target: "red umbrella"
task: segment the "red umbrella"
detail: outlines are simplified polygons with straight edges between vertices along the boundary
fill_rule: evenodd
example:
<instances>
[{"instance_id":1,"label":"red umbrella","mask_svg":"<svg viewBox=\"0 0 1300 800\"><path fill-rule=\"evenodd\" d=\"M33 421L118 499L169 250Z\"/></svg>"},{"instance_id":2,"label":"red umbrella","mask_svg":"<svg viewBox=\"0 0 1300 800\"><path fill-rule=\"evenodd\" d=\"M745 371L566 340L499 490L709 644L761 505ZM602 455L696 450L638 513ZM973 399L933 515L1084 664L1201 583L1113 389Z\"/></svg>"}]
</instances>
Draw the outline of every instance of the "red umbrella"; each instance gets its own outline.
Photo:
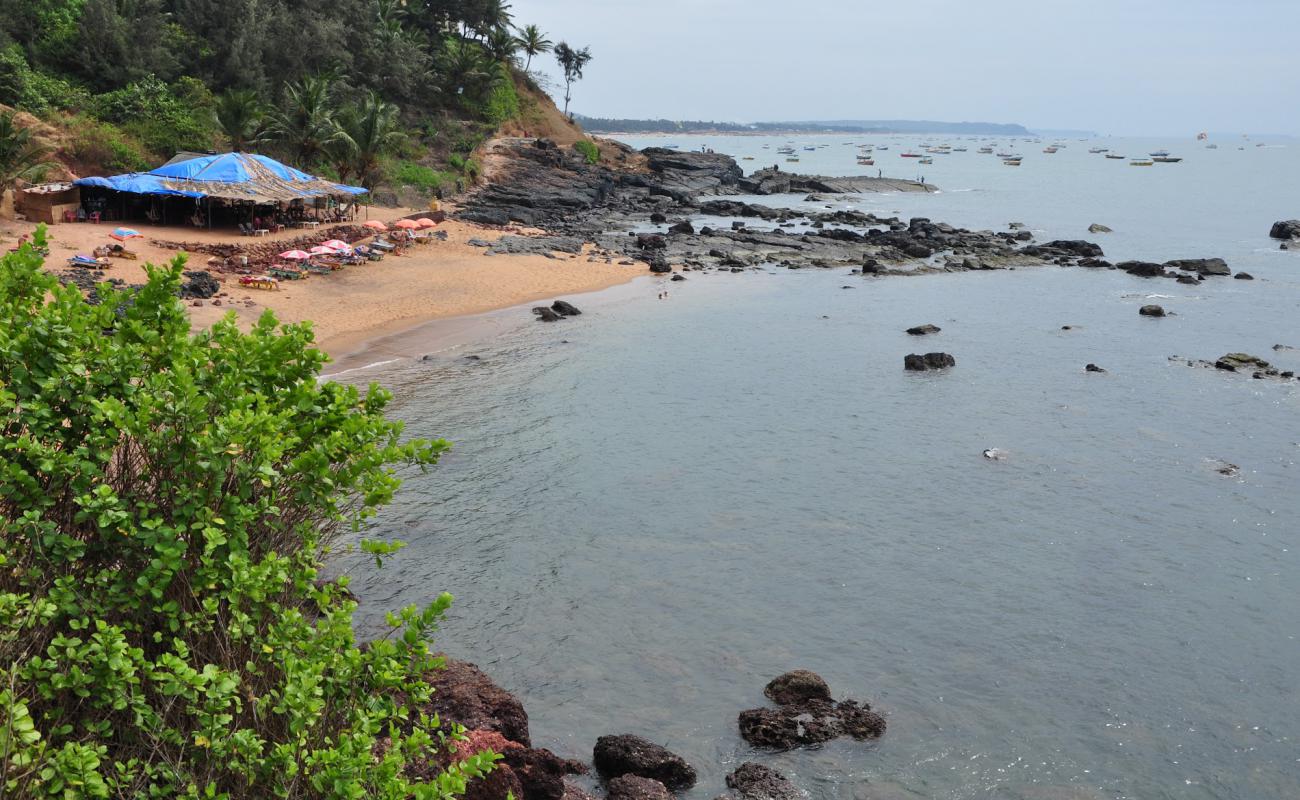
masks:
<instances>
[{"instance_id":1,"label":"red umbrella","mask_svg":"<svg viewBox=\"0 0 1300 800\"><path fill-rule=\"evenodd\" d=\"M414 220L404 218L394 222L394 227L410 230L417 229L421 226Z\"/></svg>"},{"instance_id":2,"label":"red umbrella","mask_svg":"<svg viewBox=\"0 0 1300 800\"><path fill-rule=\"evenodd\" d=\"M363 227L364 227L379 231L385 231L389 228L382 222L377 220L371 220L363 223Z\"/></svg>"},{"instance_id":3,"label":"red umbrella","mask_svg":"<svg viewBox=\"0 0 1300 800\"><path fill-rule=\"evenodd\" d=\"M290 260L305 260L310 259L312 254L301 250L291 250L279 254L279 257Z\"/></svg>"},{"instance_id":4,"label":"red umbrella","mask_svg":"<svg viewBox=\"0 0 1300 800\"><path fill-rule=\"evenodd\" d=\"M426 217L416 220L417 224L420 229L424 229L436 227L437 223L431 219Z\"/></svg>"}]
</instances>

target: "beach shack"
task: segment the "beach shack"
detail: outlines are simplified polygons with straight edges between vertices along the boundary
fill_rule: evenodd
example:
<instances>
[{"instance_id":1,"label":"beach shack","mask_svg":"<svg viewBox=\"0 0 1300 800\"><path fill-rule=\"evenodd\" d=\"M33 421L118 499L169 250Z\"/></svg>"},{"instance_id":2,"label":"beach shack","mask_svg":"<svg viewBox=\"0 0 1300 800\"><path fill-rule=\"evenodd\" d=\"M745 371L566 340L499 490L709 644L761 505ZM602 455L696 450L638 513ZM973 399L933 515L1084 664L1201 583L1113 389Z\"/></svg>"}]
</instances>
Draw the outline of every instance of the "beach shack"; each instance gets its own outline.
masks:
<instances>
[{"instance_id":1,"label":"beach shack","mask_svg":"<svg viewBox=\"0 0 1300 800\"><path fill-rule=\"evenodd\" d=\"M48 224L75 221L81 205L80 192L79 188L71 183L63 182L36 185L27 187L17 192L15 200L15 211L29 221Z\"/></svg>"},{"instance_id":2,"label":"beach shack","mask_svg":"<svg viewBox=\"0 0 1300 800\"><path fill-rule=\"evenodd\" d=\"M304 172L263 155L233 152L220 154L180 153L167 163L149 172L79 179L73 183L81 190L81 211L97 220L145 220L156 224L173 225L184 224L199 227L237 227L244 233L261 233L273 227L302 226L355 218L357 197L368 192L364 188L339 184Z\"/></svg>"}]
</instances>

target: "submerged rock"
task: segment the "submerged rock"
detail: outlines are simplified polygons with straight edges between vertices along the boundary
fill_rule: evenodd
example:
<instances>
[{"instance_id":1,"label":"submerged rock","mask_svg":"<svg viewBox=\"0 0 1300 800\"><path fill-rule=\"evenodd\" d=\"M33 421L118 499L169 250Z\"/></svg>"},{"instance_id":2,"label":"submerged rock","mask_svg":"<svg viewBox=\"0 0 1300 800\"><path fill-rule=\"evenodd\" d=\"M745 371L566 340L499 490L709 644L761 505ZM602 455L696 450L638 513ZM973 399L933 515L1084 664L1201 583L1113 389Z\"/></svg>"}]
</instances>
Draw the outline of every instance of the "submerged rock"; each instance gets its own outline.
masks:
<instances>
[{"instance_id":1,"label":"submerged rock","mask_svg":"<svg viewBox=\"0 0 1300 800\"><path fill-rule=\"evenodd\" d=\"M939 370L955 366L955 358L950 354L939 352L931 352L923 355L915 354L906 355L904 361L905 369L909 371L916 371Z\"/></svg>"},{"instance_id":2,"label":"submerged rock","mask_svg":"<svg viewBox=\"0 0 1300 800\"><path fill-rule=\"evenodd\" d=\"M1220 258L1203 258L1201 259L1191 259L1173 260L1166 262L1165 266L1184 271L1196 272L1197 274L1209 276L1227 276L1232 273L1226 262Z\"/></svg>"},{"instance_id":3,"label":"submerged rock","mask_svg":"<svg viewBox=\"0 0 1300 800\"><path fill-rule=\"evenodd\" d=\"M1266 361L1256 356L1244 353L1228 353L1216 360L1214 365L1217 369L1234 372L1238 371L1267 370L1271 365Z\"/></svg>"},{"instance_id":4,"label":"submerged rock","mask_svg":"<svg viewBox=\"0 0 1300 800\"><path fill-rule=\"evenodd\" d=\"M743 711L737 716L741 736L751 745L781 750L821 743L845 735L858 739L877 738L885 732L885 719L868 705L849 700L834 702L826 682L814 673L804 670L798 670L779 677L768 684L764 691L768 697L779 703L779 708L762 708Z\"/></svg>"},{"instance_id":5,"label":"submerged rock","mask_svg":"<svg viewBox=\"0 0 1300 800\"><path fill-rule=\"evenodd\" d=\"M552 322L561 320L562 316L550 308L542 306L532 308L532 312L539 318L539 321L548 322Z\"/></svg>"},{"instance_id":6,"label":"submerged rock","mask_svg":"<svg viewBox=\"0 0 1300 800\"><path fill-rule=\"evenodd\" d=\"M1154 317L1162 317L1166 316L1166 312L1161 305L1150 304L1142 306L1139 310L1139 315Z\"/></svg>"},{"instance_id":7,"label":"submerged rock","mask_svg":"<svg viewBox=\"0 0 1300 800\"><path fill-rule=\"evenodd\" d=\"M743 800L796 800L801 797L801 793L784 775L766 766L747 761L726 777L726 785L737 792Z\"/></svg>"},{"instance_id":8,"label":"submerged rock","mask_svg":"<svg viewBox=\"0 0 1300 800\"><path fill-rule=\"evenodd\" d=\"M832 701L830 689L825 680L817 674L808 670L799 669L784 674L770 681L764 689L764 695L779 705L801 704L811 701Z\"/></svg>"},{"instance_id":9,"label":"submerged rock","mask_svg":"<svg viewBox=\"0 0 1300 800\"><path fill-rule=\"evenodd\" d=\"M1254 280L1254 276L1246 272L1237 272L1233 277L1237 280Z\"/></svg>"},{"instance_id":10,"label":"submerged rock","mask_svg":"<svg viewBox=\"0 0 1300 800\"><path fill-rule=\"evenodd\" d=\"M1087 230L1091 233L1108 233L1113 232L1111 228L1105 225L1097 223L1092 223Z\"/></svg>"},{"instance_id":11,"label":"submerged rock","mask_svg":"<svg viewBox=\"0 0 1300 800\"><path fill-rule=\"evenodd\" d=\"M673 791L689 789L695 784L697 777L696 771L685 760L659 745L633 734L601 736L597 741L593 751L593 762L599 772L608 779L630 774L658 781Z\"/></svg>"},{"instance_id":12,"label":"submerged rock","mask_svg":"<svg viewBox=\"0 0 1300 800\"><path fill-rule=\"evenodd\" d=\"M1274 223L1270 231L1270 237L1280 239L1287 239L1300 238L1300 220L1285 220Z\"/></svg>"},{"instance_id":13,"label":"submerged rock","mask_svg":"<svg viewBox=\"0 0 1300 800\"><path fill-rule=\"evenodd\" d=\"M1093 363L1088 363L1085 368L1085 371L1089 372L1100 373L1104 373L1108 371Z\"/></svg>"},{"instance_id":14,"label":"submerged rock","mask_svg":"<svg viewBox=\"0 0 1300 800\"><path fill-rule=\"evenodd\" d=\"M607 800L671 800L672 795L662 783L656 780L628 774L620 776L609 781L607 787Z\"/></svg>"},{"instance_id":15,"label":"submerged rock","mask_svg":"<svg viewBox=\"0 0 1300 800\"><path fill-rule=\"evenodd\" d=\"M551 307L553 311L562 316L576 316L582 313L579 309L566 301L560 300L556 300Z\"/></svg>"},{"instance_id":16,"label":"submerged rock","mask_svg":"<svg viewBox=\"0 0 1300 800\"><path fill-rule=\"evenodd\" d=\"M940 332L941 328L931 324L926 324L919 326L913 327L906 330L907 335L921 336Z\"/></svg>"}]
</instances>

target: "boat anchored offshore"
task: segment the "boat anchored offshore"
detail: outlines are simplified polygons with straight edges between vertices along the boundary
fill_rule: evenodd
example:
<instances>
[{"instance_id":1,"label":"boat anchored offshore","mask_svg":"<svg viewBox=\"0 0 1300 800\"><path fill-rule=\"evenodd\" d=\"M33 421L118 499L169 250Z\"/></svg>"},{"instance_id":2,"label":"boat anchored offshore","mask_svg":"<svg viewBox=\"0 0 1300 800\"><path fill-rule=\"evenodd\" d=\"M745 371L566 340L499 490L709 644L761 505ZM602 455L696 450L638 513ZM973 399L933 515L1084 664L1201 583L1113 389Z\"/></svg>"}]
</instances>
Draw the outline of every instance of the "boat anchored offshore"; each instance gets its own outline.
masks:
<instances>
[{"instance_id":1,"label":"boat anchored offshore","mask_svg":"<svg viewBox=\"0 0 1300 800\"><path fill-rule=\"evenodd\" d=\"M1115 160L1122 160L1126 158L1126 156L1117 154L1107 154L1104 158Z\"/></svg>"},{"instance_id":2,"label":"boat anchored offshore","mask_svg":"<svg viewBox=\"0 0 1300 800\"><path fill-rule=\"evenodd\" d=\"M1141 167L1152 166L1154 165L1154 161L1149 159L1143 160L1141 159L1131 160L1130 165L1133 166L1137 166Z\"/></svg>"},{"instance_id":3,"label":"boat anchored offshore","mask_svg":"<svg viewBox=\"0 0 1300 800\"><path fill-rule=\"evenodd\" d=\"M1173 157L1166 156L1162 157L1155 157L1151 160L1156 163L1178 163L1184 160L1180 157Z\"/></svg>"},{"instance_id":4,"label":"boat anchored offshore","mask_svg":"<svg viewBox=\"0 0 1300 800\"><path fill-rule=\"evenodd\" d=\"M1154 152L1149 153L1149 156L1153 158L1160 157L1167 157L1170 155L1169 151L1163 150L1159 150Z\"/></svg>"}]
</instances>

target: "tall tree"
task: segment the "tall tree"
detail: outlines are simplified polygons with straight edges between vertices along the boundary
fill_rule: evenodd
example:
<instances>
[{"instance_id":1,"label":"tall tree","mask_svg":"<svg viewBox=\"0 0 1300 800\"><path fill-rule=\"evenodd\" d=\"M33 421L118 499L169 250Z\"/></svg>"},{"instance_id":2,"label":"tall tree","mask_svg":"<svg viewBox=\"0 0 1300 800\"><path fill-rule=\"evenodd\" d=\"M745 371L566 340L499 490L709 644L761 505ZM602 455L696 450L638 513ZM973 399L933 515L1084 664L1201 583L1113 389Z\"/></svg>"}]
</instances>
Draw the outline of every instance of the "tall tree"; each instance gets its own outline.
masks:
<instances>
[{"instance_id":1,"label":"tall tree","mask_svg":"<svg viewBox=\"0 0 1300 800\"><path fill-rule=\"evenodd\" d=\"M498 28L491 31L485 40L484 47L489 57L495 62L505 64L512 63L519 48L518 40L506 29Z\"/></svg>"},{"instance_id":2,"label":"tall tree","mask_svg":"<svg viewBox=\"0 0 1300 800\"><path fill-rule=\"evenodd\" d=\"M562 40L554 49L557 61L562 68L566 85L564 113L568 116L571 97L572 84L583 77L583 70L590 61L592 56L588 47L584 47L576 50Z\"/></svg>"},{"instance_id":3,"label":"tall tree","mask_svg":"<svg viewBox=\"0 0 1300 800\"><path fill-rule=\"evenodd\" d=\"M242 152L265 141L267 137L266 126L266 112L255 91L246 89L241 90L231 90L217 99L213 112L214 121L221 132L227 139L232 150Z\"/></svg>"},{"instance_id":4,"label":"tall tree","mask_svg":"<svg viewBox=\"0 0 1300 800\"><path fill-rule=\"evenodd\" d=\"M530 24L519 30L517 41L518 46L527 56L524 68L525 73L529 72L532 57L550 51L554 45L540 29L536 24Z\"/></svg>"},{"instance_id":5,"label":"tall tree","mask_svg":"<svg viewBox=\"0 0 1300 800\"><path fill-rule=\"evenodd\" d=\"M448 37L444 42L438 61L438 65L443 77L443 91L456 102L463 104L468 100L477 96L485 83L491 80L493 69L479 44L454 37Z\"/></svg>"},{"instance_id":6,"label":"tall tree","mask_svg":"<svg viewBox=\"0 0 1300 800\"><path fill-rule=\"evenodd\" d=\"M354 173L362 186L372 189L382 155L396 144L402 136L398 120L398 108L384 100L376 93L372 91L366 93L361 103L343 110L339 116L340 137L332 148L333 160L342 180L346 180Z\"/></svg>"},{"instance_id":7,"label":"tall tree","mask_svg":"<svg viewBox=\"0 0 1300 800\"><path fill-rule=\"evenodd\" d=\"M0 194L11 187L18 179L30 180L36 177L42 170L51 164L45 158L51 153L48 148L36 141L31 130L17 125L15 110L0 112Z\"/></svg>"},{"instance_id":8,"label":"tall tree","mask_svg":"<svg viewBox=\"0 0 1300 800\"><path fill-rule=\"evenodd\" d=\"M333 81L330 76L317 75L286 85L284 105L271 115L271 133L291 155L299 167L308 167L319 157L324 149L339 139L341 133L336 122L333 101Z\"/></svg>"}]
</instances>

